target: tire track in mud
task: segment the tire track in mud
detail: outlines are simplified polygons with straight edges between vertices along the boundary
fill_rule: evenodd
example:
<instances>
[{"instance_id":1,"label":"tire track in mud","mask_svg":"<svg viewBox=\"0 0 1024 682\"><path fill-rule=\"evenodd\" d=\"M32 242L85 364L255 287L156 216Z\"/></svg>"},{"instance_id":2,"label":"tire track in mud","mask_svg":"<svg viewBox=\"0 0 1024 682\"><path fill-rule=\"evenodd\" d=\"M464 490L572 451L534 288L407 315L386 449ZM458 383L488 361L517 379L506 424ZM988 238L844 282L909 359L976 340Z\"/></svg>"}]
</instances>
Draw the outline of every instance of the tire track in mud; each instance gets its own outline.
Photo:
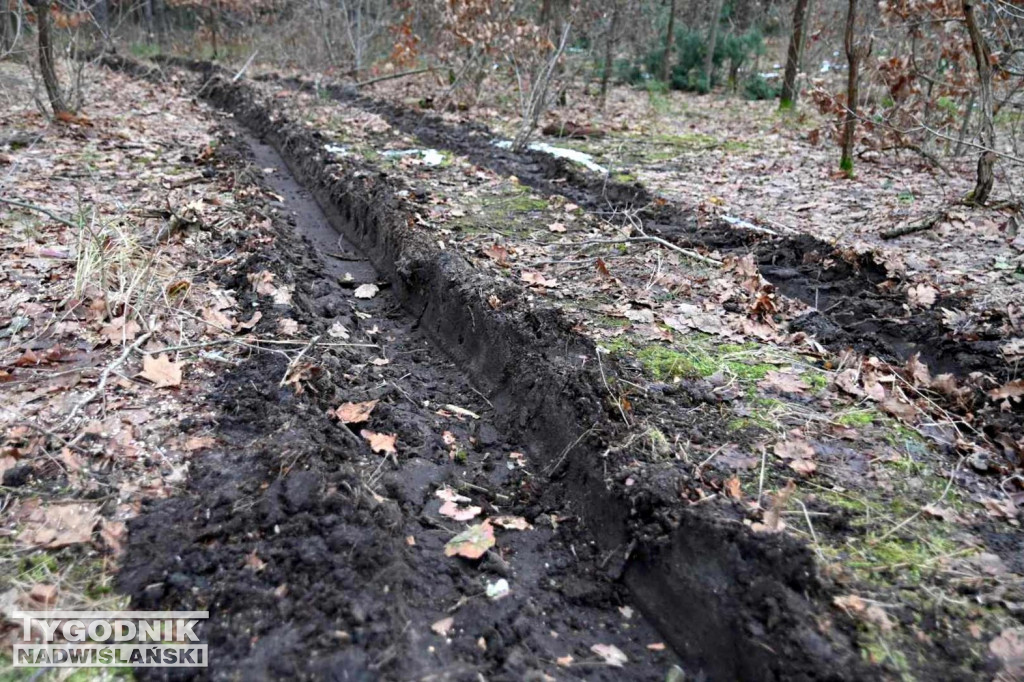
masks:
<instances>
[{"instance_id":1,"label":"tire track in mud","mask_svg":"<svg viewBox=\"0 0 1024 682\"><path fill-rule=\"evenodd\" d=\"M501 442L524 445L536 475L525 482L524 515L539 527L554 514L579 521L558 526L580 542L569 541L574 560L594 567L595 583L615 595L621 583L665 639L691 668L715 679L871 679L874 674L862 665L846 634L818 618L830 594L820 582L809 550L789 537L756 536L711 508L675 507L668 515L651 511L672 492L645 488L660 481L643 481L631 488L622 474L632 457L609 447L622 433L612 420L613 406L603 399L592 344L575 334L557 311L528 306L517 287L497 283L409 227L412 221L386 176L364 161L329 159L319 134L291 123L256 100L251 88L204 72L204 97L228 112L282 155L297 179L325 210L333 225L359 246L391 284L394 300L412 312L416 329L443 349L486 395L493 410L486 412ZM265 486L215 501L226 508L213 524L197 503L177 515L147 515L132 532L139 542L135 571L126 566L126 583L137 600L157 604L218 588L218 566L235 566L233 574L264 575L243 565L253 542L266 542L269 531L289 539L276 556L295 565L303 555L302 529L319 528L328 518L361 541L338 545L350 553L333 567L347 592L322 601L364 602L356 618L362 646L332 653L341 670L366 671L367 623L382 623L391 612L362 574L350 575L354 565L378 575L392 575L387 561L411 514L401 492L403 483L420 502L431 493L412 473L402 474L384 502L360 492L357 473L345 459L344 448L312 414L302 416L309 439L294 437L295 413L278 408L291 399L251 377L222 391L221 425L241 432L235 443L256 443L255 456L230 453L232 465L263 471ZM174 559L155 573L144 563L160 533L171 527L180 536L168 545L187 544L189 518L199 531L191 542L198 555L193 577L180 578ZM275 652L273 641L295 648L301 637L281 623L278 613L260 622L275 633L264 653L278 663L295 659ZM271 614L272 582L233 587L213 605L230 603L235 590L261 604L256 613ZM316 463L327 475L269 476L281 463L270 457L284 446L290 460ZM252 643L237 632L251 625L226 613L221 636L233 638L240 661ZM534 642L526 647L501 649L500 663L516 666L506 679L520 679ZM220 542L224 533L243 546L227 556L236 563L210 560L203 543ZM269 514L257 538L231 509L238 505ZM233 471L214 456L212 466L194 477L198 490ZM558 605L591 604L595 598L590 588L562 590ZM505 628L514 633L553 616L553 611L525 615ZM325 323L329 310L304 305L311 330ZM110 58L107 65L153 76L122 58ZM609 679L643 679L643 671L630 668ZM318 279L314 268L294 279L306 287ZM463 404L484 411L478 400L467 400L463 383L457 392ZM567 576L588 576L573 564L561 567ZM299 528L281 526L295 510ZM388 663L407 660L392 651L382 658ZM495 679L505 679L505 668L488 667ZM598 592L596 607L617 602ZM162 577L151 596L146 588L154 575ZM369 607L385 610L378 619L365 617ZM576 628L585 624L569 609L567 617ZM589 680L606 672L599 668L581 673ZM361 516L334 518L349 507ZM320 386L317 393L338 390L337 383ZM452 680L470 671L461 668L449 671ZM488 300L493 295L505 302L495 310ZM600 575L622 579L620 583L601 583ZM379 529L393 531L387 546ZM309 589L323 590L322 579Z\"/></svg>"},{"instance_id":2,"label":"tire track in mud","mask_svg":"<svg viewBox=\"0 0 1024 682\"><path fill-rule=\"evenodd\" d=\"M752 253L763 276L783 295L807 304L812 310L790 322L790 330L810 333L824 346L838 353L850 348L901 365L916 355L935 375L947 373L966 381L973 372L990 377L984 388L993 388L1020 377L1020 370L1006 361L999 346L1007 340L1002 330L1006 321L996 310L987 314L982 331L963 336L952 333L944 318L944 310L967 309L969 301L963 296L941 296L929 309L910 309L903 281L891 278L884 264L871 253L858 254L808 235L776 235L740 228L721 218L702 226L691 209L653 196L641 183L625 184L584 170L567 161L539 151L513 152L493 145L497 138L487 126L473 122L455 126L430 113L420 112L365 96L349 87L271 75L263 78L297 90L322 92L339 101L375 113L402 132L416 137L423 145L447 150L500 174L512 175L544 196L560 194L591 211L639 210L646 232L685 247L711 250L736 257ZM1016 403L1011 411L1004 411L976 385L952 401L936 396L950 412L967 416L968 435L992 446L1008 434L1015 440L1024 435L1024 404Z\"/></svg>"},{"instance_id":3,"label":"tire track in mud","mask_svg":"<svg viewBox=\"0 0 1024 682\"><path fill-rule=\"evenodd\" d=\"M299 186L274 149L242 133L218 152L219 158L236 155L268 174L269 189L284 199L278 206L290 225L280 228L273 254L255 257L243 270L220 277L221 286L241 292L250 289L245 274L267 269L296 286L294 315L316 335L340 322L355 335L373 326L390 362L375 370L376 349L331 349L314 357L325 373L310 382L310 401L279 385L288 363L279 356L255 358L224 378L214 397L219 413L214 422L193 425L198 430L212 428L220 445L197 461L186 493L150 507L131 526L130 544L121 578L121 586L146 608L210 608L212 621L203 632L211 647L211 677L275 678L301 676L359 679L524 679L546 673L563 677L615 680L623 676L588 651L593 644L613 644L628 655L631 679L663 679L675 656L645 649L662 638L633 606L629 619L618 609L631 607L628 592L599 569L603 558L570 510L541 499L530 472L507 455L524 447L494 428L494 408L474 392L457 367L436 350L393 294L385 291L369 301L352 297L353 286L382 279L352 244L339 237L310 194ZM491 552L477 565L444 556L444 543L465 526L439 515L435 489L449 485L494 514L525 515L535 526L527 531L497 531L499 553ZM398 466L376 454L323 413L342 402L380 400L367 428L398 435ZM444 419L435 412L452 403L481 415L481 419ZM495 602L485 595L486 586L503 578L511 584L511 595ZM450 615L455 621L447 638L432 633L430 625ZM261 327L273 329L281 310L263 308ZM577 660L576 669L558 669L554 660L571 653ZM344 251L346 261L317 254Z\"/></svg>"},{"instance_id":4,"label":"tire track in mud","mask_svg":"<svg viewBox=\"0 0 1024 682\"><path fill-rule=\"evenodd\" d=\"M849 346L889 361L904 362L916 353L934 372L964 376L975 371L986 372L1005 382L1011 375L999 349L1001 319L989 319L990 333L975 339L952 339L943 321L941 309L963 307L963 299L942 296L933 307L908 313L904 291L887 293L876 288L889 277L883 264L868 254L851 254L810 235L773 235L739 228L720 218L708 226L699 226L694 211L671 202L654 201L654 196L639 183L629 184L594 175L543 152L528 150L519 154L493 145L498 138L487 126L473 122L456 126L428 113L418 112L365 96L350 87L312 83L301 79L270 77L264 79L305 91L317 90L338 100L381 116L394 127L419 139L423 145L453 151L480 166L505 175L515 175L520 181L544 195L560 194L592 211L640 209L647 231L686 247L704 248L734 255L754 253L763 276L782 293L815 309L793 323L793 330L813 333L823 344L839 351Z\"/></svg>"}]
</instances>

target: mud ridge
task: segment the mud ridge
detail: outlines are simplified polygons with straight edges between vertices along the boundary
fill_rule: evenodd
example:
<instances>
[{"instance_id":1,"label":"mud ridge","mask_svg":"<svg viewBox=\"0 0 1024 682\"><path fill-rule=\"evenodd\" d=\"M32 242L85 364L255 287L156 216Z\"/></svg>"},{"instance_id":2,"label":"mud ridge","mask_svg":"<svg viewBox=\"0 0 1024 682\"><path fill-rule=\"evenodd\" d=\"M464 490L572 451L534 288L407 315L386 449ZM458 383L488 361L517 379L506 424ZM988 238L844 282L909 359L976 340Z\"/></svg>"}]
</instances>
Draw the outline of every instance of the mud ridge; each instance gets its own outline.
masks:
<instances>
[{"instance_id":1,"label":"mud ridge","mask_svg":"<svg viewBox=\"0 0 1024 682\"><path fill-rule=\"evenodd\" d=\"M828 595L815 573L813 557L805 547L789 539L752 535L737 522L700 510L679 509L674 527L665 527L659 538L630 537L630 517L636 513L629 500L604 479L601 453L619 430L609 417L610 408L599 389L592 344L570 331L568 322L553 310L532 308L523 303L519 291L476 272L456 254L442 250L414 229L390 179L373 167L358 161L333 159L323 151L324 140L315 132L293 124L258 101L251 88L206 71L203 95L279 152L299 181L314 195L336 229L354 242L389 280L396 297L418 318L419 327L453 358L485 392L494 409L497 428L526 442L537 470L551 473L543 495L568 500L608 560L610 573L621 576L641 608L685 661L716 679L863 679L870 676L841 632L818 626L819 601ZM152 73L122 58L108 60L108 65L152 77ZM504 302L496 310L488 301L492 295Z\"/></svg>"}]
</instances>

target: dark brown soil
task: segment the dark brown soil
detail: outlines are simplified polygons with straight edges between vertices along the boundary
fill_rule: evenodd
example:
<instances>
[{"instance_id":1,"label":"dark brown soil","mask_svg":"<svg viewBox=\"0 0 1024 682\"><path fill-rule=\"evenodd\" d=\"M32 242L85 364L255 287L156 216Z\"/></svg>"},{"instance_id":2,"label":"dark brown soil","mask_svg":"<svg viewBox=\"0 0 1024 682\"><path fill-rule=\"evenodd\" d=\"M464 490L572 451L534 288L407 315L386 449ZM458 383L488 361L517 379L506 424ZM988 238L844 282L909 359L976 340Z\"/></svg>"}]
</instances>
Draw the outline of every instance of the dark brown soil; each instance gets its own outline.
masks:
<instances>
[{"instance_id":1,"label":"dark brown soil","mask_svg":"<svg viewBox=\"0 0 1024 682\"><path fill-rule=\"evenodd\" d=\"M211 647L212 677L273 678L301 676L341 679L478 679L526 680L544 671L578 679L621 679L619 672L595 662L560 671L553 662L569 653L578 661L596 661L591 644L614 644L628 655L631 679L661 679L675 659L671 652L648 652L646 645L663 640L636 609L628 620L618 608L630 606L628 591L600 568L605 559L581 530L580 520L564 502L548 499L527 469L509 468L508 454L525 448L495 428L495 411L443 354L438 353L391 293L360 301L338 279L348 272L353 284L380 279L367 261L322 259L317 244L352 253L355 247L341 241L308 193L298 187L272 148L239 135L220 148L218 171L229 176L241 168L232 151L248 155L256 168L275 168L269 189L285 198L276 248L252 258L243 269L218 276L220 286L246 292L246 273L269 269L282 281L297 283L298 306L287 312L317 335L339 321L356 335L373 325L391 363L378 369L369 363L382 352L371 348L331 349L309 355L323 370L303 397L279 383L288 361L272 354L256 357L223 378L214 397L216 419L187 425L196 432L215 434L220 446L196 461L186 494L152 505L133 523L120 585L144 608L209 608L213 616L204 633ZM522 515L536 526L531 531L499 531L499 551L478 562L444 557L443 546L463 525L439 515L435 490L445 484L462 491L491 513ZM398 465L383 459L324 413L333 405L379 398L368 429L398 435ZM435 412L449 403L480 413L481 420L443 418ZM501 578L509 580L512 594L496 602L485 597L486 584ZM451 613L456 621L450 641L431 632L430 625ZM441 436L452 432L460 449L457 461ZM271 332L278 316L270 313L259 324ZM256 571L253 556L266 565Z\"/></svg>"},{"instance_id":2,"label":"dark brown soil","mask_svg":"<svg viewBox=\"0 0 1024 682\"><path fill-rule=\"evenodd\" d=\"M236 669L275 678L297 674L345 678L531 679L542 670L559 678L645 679L664 676L673 656L647 652L643 644L664 639L694 675L722 679L860 679L874 677L859 661L846 635L818 618L829 598L806 548L785 537L756 536L714 507L680 507L677 476L652 467L637 470L631 455L608 448L616 441L615 408L604 399L592 347L554 310L531 307L517 288L497 284L409 227L411 214L383 173L359 161L336 162L323 153L321 137L256 101L250 88L206 73L204 95L281 153L299 184L274 190L298 209L297 232L331 223L366 254L389 289L370 301L356 301L335 278L343 265L326 265L313 246L323 235L300 243L283 227L279 242L245 269L269 268L297 286L297 309L288 312L316 334L340 318L352 330L376 323L392 363L371 370L365 351L334 348L312 356L323 369L301 399L278 387L286 361L264 356L224 377L215 418L194 428L214 427L225 447L197 462L186 495L152 506L135 524L122 584L140 606L209 606L214 616L207 632L212 651L224 656L214 676L227 676ZM444 482L472 484L464 490L479 502L527 517L536 529L499 536L499 549L476 565L443 556L442 544L460 528L437 516L434 490ZM322 415L332 405L379 396L383 397L369 428L398 435L399 465L387 463ZM612 642L631 658L623 672L595 664L589 645ZM450 402L475 411L484 419L458 424L435 416L436 405ZM485 580L511 575L512 595L496 603L481 596ZM452 645L431 634L428 625L458 605ZM447 428L466 446L464 463L451 458L439 434ZM637 616L626 623L617 608L631 601L660 629L657 635ZM530 474L507 466L511 449L528 452ZM693 391L665 397L666 406L707 400ZM565 670L552 667L552 659L570 653L585 665ZM223 274L223 285L244 288L245 272ZM285 168L262 155L259 165L278 169L271 177L288 178ZM318 218L303 191L308 190L327 214ZM364 323L352 314L353 305L374 316ZM492 294L505 302L496 311L487 301Z\"/></svg>"}]
</instances>

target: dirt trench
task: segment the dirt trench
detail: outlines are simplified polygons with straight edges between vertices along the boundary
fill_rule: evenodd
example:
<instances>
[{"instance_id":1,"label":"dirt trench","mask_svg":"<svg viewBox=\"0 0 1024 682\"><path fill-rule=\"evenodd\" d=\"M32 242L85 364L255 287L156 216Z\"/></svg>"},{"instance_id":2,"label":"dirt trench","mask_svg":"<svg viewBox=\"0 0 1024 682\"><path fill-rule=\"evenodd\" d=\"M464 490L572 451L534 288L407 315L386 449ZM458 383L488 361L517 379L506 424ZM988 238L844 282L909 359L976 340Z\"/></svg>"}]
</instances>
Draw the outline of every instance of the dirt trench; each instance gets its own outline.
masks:
<instances>
[{"instance_id":1,"label":"dirt trench","mask_svg":"<svg viewBox=\"0 0 1024 682\"><path fill-rule=\"evenodd\" d=\"M592 211L608 212L640 208L647 232L688 247L717 251L725 255L754 254L763 276L785 295L811 306L813 310L792 323L793 330L813 333L822 344L836 351L851 347L889 361L902 362L917 354L936 374L949 373L962 377L979 370L1006 382L1012 374L999 349L1001 319L987 320L989 332L972 337L957 338L950 334L942 318L942 308L959 308L963 302L952 298L941 299L930 309L909 311L902 285L882 290L877 286L889 279L884 265L869 254L852 254L810 235L775 235L744 229L719 218L706 226L699 225L693 210L672 202L654 201L654 196L639 183L625 183L584 171L567 161L538 151L514 152L494 146L495 133L481 123L451 124L429 113L419 112L361 95L352 87L268 75L263 78L303 91L317 91L379 115L396 128L419 139L422 144L454 152L497 173L514 176L543 195L561 194Z\"/></svg>"},{"instance_id":2,"label":"dirt trench","mask_svg":"<svg viewBox=\"0 0 1024 682\"><path fill-rule=\"evenodd\" d=\"M872 253L855 253L808 235L777 235L741 228L721 218L703 225L691 208L653 196L641 183L624 183L588 172L569 162L538 151L517 153L494 146L495 134L484 125L472 122L455 126L430 113L416 111L361 95L351 87L269 75L263 78L303 91L316 91L377 114L404 133L415 136L423 145L449 150L495 172L516 177L542 195L560 194L589 210L613 216L619 210L638 210L646 232L682 246L739 257L752 253L763 276L784 296L803 302L812 310L790 321L790 331L811 333L824 347L838 353L850 348L901 365L915 356L935 375L950 374L964 381L974 373L987 377L955 401L933 395L949 412L965 417L966 436L991 446L1009 435L1014 441L1024 436L1024 404L1017 403L1007 412L983 392L1018 378L1020 369L1007 362L999 347L1006 341L1002 314L990 311L979 330L968 333L953 333L944 319L944 310L965 310L970 306L962 297L940 296L933 306L923 309L907 306L906 282L891 274Z\"/></svg>"},{"instance_id":3,"label":"dirt trench","mask_svg":"<svg viewBox=\"0 0 1024 682\"><path fill-rule=\"evenodd\" d=\"M587 652L590 644L616 643L631 659L624 672L593 665L556 671L588 679L653 679L663 675L673 656L646 658L641 645L654 637L669 644L690 672L714 679L863 679L872 677L835 624L819 619L829 595L806 548L787 538L757 536L708 509L678 509L658 533L636 536L638 490L626 495L605 455L621 431L600 391L593 348L555 311L526 305L517 288L498 284L416 232L386 175L360 161L337 162L323 153L320 135L292 124L257 101L249 87L206 73L204 95L282 156L302 188L289 194L319 203L331 225L367 256L390 289L370 302L355 302L335 278L341 266L325 255L327 232L301 243L286 230L267 265L296 285L304 323L314 330L328 327L336 317L358 326L344 305L368 305L389 324L380 333L394 341L388 386L406 380L374 429L397 432L416 454L394 467L374 456L368 466L384 487L381 495L366 489L365 453L322 412L342 399L368 399L376 388L353 389L336 379L367 360L327 351L317 359L327 371L312 383L315 397L299 398L278 386L285 360L260 358L224 378L212 424L227 447L198 462L187 495L154 505L135 524L122 584L141 607L209 606L215 615L208 632L212 651L224 651L225 664L214 676L236 669L283 674L337 672L341 679L410 679L430 673L441 679L526 679L549 667L560 651ZM431 511L431 492L442 483L459 484L448 450L410 405L448 401L478 412L486 419L462 425L456 439L475 439L465 458L471 486L488 505L521 514L536 527L531 533L499 535L507 554L490 554L479 567L443 557L442 544L459 530ZM473 635L450 647L421 641L432 621L460 602L454 616ZM492 603L481 597L481 577L510 573L514 596L522 580L524 595ZM531 475L521 474L494 455L515 448L528 452ZM622 625L621 607L631 600L660 632L656 637L644 620ZM157 75L119 57L107 64L153 78ZM412 373L393 359L407 355L418 367ZM295 225L326 222L308 214ZM455 365L440 362L438 347Z\"/></svg>"}]
</instances>

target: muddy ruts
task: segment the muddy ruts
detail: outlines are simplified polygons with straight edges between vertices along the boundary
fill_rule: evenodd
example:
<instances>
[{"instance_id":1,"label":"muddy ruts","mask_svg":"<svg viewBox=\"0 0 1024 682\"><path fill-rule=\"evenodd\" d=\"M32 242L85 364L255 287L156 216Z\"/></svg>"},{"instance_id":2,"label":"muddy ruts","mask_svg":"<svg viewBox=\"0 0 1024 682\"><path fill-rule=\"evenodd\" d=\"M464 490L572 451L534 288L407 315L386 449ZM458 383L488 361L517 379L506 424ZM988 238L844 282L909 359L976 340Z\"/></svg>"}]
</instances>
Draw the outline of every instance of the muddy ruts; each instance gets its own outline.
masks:
<instances>
[{"instance_id":1,"label":"muddy ruts","mask_svg":"<svg viewBox=\"0 0 1024 682\"><path fill-rule=\"evenodd\" d=\"M555 310L527 306L520 290L474 270L455 253L440 249L428 236L410 227L412 220L385 174L362 161L333 159L324 150L324 140L318 133L294 124L259 101L252 89L207 70L202 94L278 150L298 179L313 193L336 228L361 247L392 284L400 300L419 318L421 327L486 390L500 417L499 427L529 443L536 470L550 473L547 492L570 501L597 543L617 560L608 563L622 577L641 607L681 656L717 680L864 679L874 675L861 664L845 634L817 623L827 594L817 579L812 554L802 545L786 537L754 536L738 523L715 518L709 508L678 513L679 523L656 540L635 542L626 530L631 511L630 501L610 490L603 476L600 455L604 441L618 432L600 391L593 344L570 331L568 322Z\"/></svg>"},{"instance_id":2,"label":"muddy ruts","mask_svg":"<svg viewBox=\"0 0 1024 682\"><path fill-rule=\"evenodd\" d=\"M354 88L300 78L263 76L295 89L325 93L337 99L379 115L396 128L419 139L422 144L450 150L499 174L514 175L524 184L545 195L560 194L590 210L612 214L626 210L637 211L646 231L687 247L704 248L735 255L753 253L764 277L788 297L802 301L815 309L795 321L793 330L813 333L822 344L838 352L849 346L889 361L905 361L917 353L935 374L948 372L962 377L979 370L1005 381L1013 377L999 350L1001 319L989 320L988 331L963 339L948 332L941 310L961 307L965 301L945 296L929 309L909 311L901 286L884 290L875 286L888 278L884 265L871 253L854 254L811 235L757 232L737 227L720 218L701 225L692 208L662 199L655 201L650 191L638 183L624 183L588 172L567 161L538 151L513 152L494 147L495 134L487 126L474 122L453 124L436 116L358 94ZM178 60L167 62L199 68L201 63Z\"/></svg>"}]
</instances>

